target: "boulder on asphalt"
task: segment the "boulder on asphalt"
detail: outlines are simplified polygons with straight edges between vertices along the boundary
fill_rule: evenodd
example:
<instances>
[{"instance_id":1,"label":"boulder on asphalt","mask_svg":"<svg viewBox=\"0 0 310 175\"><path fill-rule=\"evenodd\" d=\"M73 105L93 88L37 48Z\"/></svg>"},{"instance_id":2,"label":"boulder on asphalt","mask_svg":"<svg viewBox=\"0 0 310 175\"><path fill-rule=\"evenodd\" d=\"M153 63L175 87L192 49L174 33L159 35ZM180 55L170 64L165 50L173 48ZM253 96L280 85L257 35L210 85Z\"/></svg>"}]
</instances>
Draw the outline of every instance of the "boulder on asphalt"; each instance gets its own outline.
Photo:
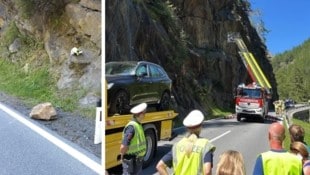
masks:
<instances>
[{"instance_id":1,"label":"boulder on asphalt","mask_svg":"<svg viewBox=\"0 0 310 175\"><path fill-rule=\"evenodd\" d=\"M35 106L33 108L30 114L30 117L34 119L45 120L53 120L57 118L57 113L55 109L50 102L45 102L47 103L42 103Z\"/></svg>"}]
</instances>

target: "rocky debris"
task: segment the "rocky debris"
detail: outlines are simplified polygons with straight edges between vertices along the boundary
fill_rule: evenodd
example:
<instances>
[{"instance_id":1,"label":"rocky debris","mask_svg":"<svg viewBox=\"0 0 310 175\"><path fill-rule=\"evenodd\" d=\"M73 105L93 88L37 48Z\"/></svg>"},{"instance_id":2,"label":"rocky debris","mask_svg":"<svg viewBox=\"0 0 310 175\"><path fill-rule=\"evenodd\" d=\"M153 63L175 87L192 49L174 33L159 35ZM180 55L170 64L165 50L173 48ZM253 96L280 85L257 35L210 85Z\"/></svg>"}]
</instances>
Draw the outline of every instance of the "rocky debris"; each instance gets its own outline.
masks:
<instances>
[{"instance_id":1,"label":"rocky debris","mask_svg":"<svg viewBox=\"0 0 310 175\"><path fill-rule=\"evenodd\" d=\"M21 42L20 38L16 38L13 42L9 47L9 49L10 53L14 53L18 52L21 46Z\"/></svg>"},{"instance_id":2,"label":"rocky debris","mask_svg":"<svg viewBox=\"0 0 310 175\"><path fill-rule=\"evenodd\" d=\"M45 120L53 120L57 118L57 113L55 109L50 102L45 102L47 103L42 103L37 105L34 107L33 108L30 114L30 117L34 119Z\"/></svg>"},{"instance_id":3,"label":"rocky debris","mask_svg":"<svg viewBox=\"0 0 310 175\"><path fill-rule=\"evenodd\" d=\"M78 48L74 47L71 49L70 55L72 56L75 55L77 56L83 53L83 51Z\"/></svg>"},{"instance_id":4,"label":"rocky debris","mask_svg":"<svg viewBox=\"0 0 310 175\"><path fill-rule=\"evenodd\" d=\"M236 118L236 115L235 114L231 114L223 117L225 118L223 119L231 119Z\"/></svg>"},{"instance_id":5,"label":"rocky debris","mask_svg":"<svg viewBox=\"0 0 310 175\"><path fill-rule=\"evenodd\" d=\"M0 18L0 29L3 27L5 22L3 18L1 16Z\"/></svg>"},{"instance_id":6,"label":"rocky debris","mask_svg":"<svg viewBox=\"0 0 310 175\"><path fill-rule=\"evenodd\" d=\"M87 106L91 107L94 106L98 106L96 105L100 102L101 98L101 97L95 94L89 93L85 96L85 97L79 100L79 104L82 106Z\"/></svg>"}]
</instances>

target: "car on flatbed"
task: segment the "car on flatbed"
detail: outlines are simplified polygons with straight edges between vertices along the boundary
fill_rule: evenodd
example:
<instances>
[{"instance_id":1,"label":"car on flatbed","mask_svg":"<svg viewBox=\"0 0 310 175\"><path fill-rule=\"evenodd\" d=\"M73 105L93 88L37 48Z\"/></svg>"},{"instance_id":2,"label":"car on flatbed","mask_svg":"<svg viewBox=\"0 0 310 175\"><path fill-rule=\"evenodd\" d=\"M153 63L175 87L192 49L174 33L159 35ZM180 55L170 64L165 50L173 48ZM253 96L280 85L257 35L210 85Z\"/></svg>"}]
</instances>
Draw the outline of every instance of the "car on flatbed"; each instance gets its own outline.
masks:
<instances>
[{"instance_id":1,"label":"car on flatbed","mask_svg":"<svg viewBox=\"0 0 310 175\"><path fill-rule=\"evenodd\" d=\"M140 103L145 102L149 105L156 105L157 111L166 110L170 108L171 93L172 81L168 75L165 71L160 65L153 63L145 61L113 61L105 64L105 77L108 85L107 90L108 88L108 111L109 115L120 114L128 114L131 107L135 105Z\"/></svg>"}]
</instances>

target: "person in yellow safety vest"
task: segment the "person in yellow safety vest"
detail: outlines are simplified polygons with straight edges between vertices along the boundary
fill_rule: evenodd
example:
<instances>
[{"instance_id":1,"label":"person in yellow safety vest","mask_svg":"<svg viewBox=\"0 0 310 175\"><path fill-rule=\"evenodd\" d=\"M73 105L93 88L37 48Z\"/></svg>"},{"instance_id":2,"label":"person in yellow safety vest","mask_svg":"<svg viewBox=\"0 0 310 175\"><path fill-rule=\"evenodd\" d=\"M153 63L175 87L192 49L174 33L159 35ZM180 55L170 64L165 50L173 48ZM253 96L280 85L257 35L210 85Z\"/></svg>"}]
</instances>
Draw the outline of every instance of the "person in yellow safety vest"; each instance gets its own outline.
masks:
<instances>
[{"instance_id":1,"label":"person in yellow safety vest","mask_svg":"<svg viewBox=\"0 0 310 175\"><path fill-rule=\"evenodd\" d=\"M146 152L146 141L143 128L141 124L141 122L143 119L146 111L147 105L146 103L142 103L132 108L130 112L134 115L132 119L125 127L123 132L122 143L120 147L120 152L123 169L123 175L137 175L142 173L142 171L143 159Z\"/></svg>"},{"instance_id":2,"label":"person in yellow safety vest","mask_svg":"<svg viewBox=\"0 0 310 175\"><path fill-rule=\"evenodd\" d=\"M283 125L277 122L270 124L268 135L269 143L269 145L271 150L266 152L262 153L257 157L253 172L253 175L301 175L302 173L302 163L300 159L283 148L283 142L285 138L285 129Z\"/></svg>"},{"instance_id":3,"label":"person in yellow safety vest","mask_svg":"<svg viewBox=\"0 0 310 175\"><path fill-rule=\"evenodd\" d=\"M281 107L280 109L281 105L280 107L280 101L278 100L279 101L274 101L273 103L275 107L275 110L276 114L280 114L281 112Z\"/></svg>"},{"instance_id":4,"label":"person in yellow safety vest","mask_svg":"<svg viewBox=\"0 0 310 175\"><path fill-rule=\"evenodd\" d=\"M211 144L209 140L204 138L199 138L199 135L202 129L202 125L204 118L204 116L202 112L198 110L192 110L186 117L183 122L184 126L189 130L189 136L182 138L178 143L174 144L172 150L163 157L157 164L156 168L160 175L168 175L167 167L173 167L175 175L212 175L213 159L213 154L215 150L215 146Z\"/></svg>"}]
</instances>

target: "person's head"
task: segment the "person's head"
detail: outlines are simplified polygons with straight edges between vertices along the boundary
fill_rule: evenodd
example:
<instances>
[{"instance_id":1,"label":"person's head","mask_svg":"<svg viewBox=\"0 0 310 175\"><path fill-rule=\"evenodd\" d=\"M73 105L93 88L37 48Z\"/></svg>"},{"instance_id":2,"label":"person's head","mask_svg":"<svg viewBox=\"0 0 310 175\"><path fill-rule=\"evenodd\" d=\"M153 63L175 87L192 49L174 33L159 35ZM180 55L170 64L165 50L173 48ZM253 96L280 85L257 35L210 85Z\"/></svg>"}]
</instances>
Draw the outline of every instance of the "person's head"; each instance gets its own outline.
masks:
<instances>
[{"instance_id":1,"label":"person's head","mask_svg":"<svg viewBox=\"0 0 310 175\"><path fill-rule=\"evenodd\" d=\"M146 103L142 103L138 105L137 105L130 110L130 111L133 115L134 119L135 117L140 123L144 117L147 107L147 104Z\"/></svg>"},{"instance_id":2,"label":"person's head","mask_svg":"<svg viewBox=\"0 0 310 175\"><path fill-rule=\"evenodd\" d=\"M304 138L305 132L303 128L299 125L295 124L292 124L289 128L289 130L291 142L300 141L300 142L304 142Z\"/></svg>"},{"instance_id":3,"label":"person's head","mask_svg":"<svg viewBox=\"0 0 310 175\"><path fill-rule=\"evenodd\" d=\"M303 143L298 141L291 143L290 146L290 152L294 153L295 154L301 158L303 162L307 160L309 155L309 153L307 149Z\"/></svg>"},{"instance_id":4,"label":"person's head","mask_svg":"<svg viewBox=\"0 0 310 175\"><path fill-rule=\"evenodd\" d=\"M185 150L186 154L189 155L191 154L194 144L197 140L201 130L203 121L204 120L204 116L202 112L198 110L193 110L187 115L183 121L183 125L188 129L190 135L187 138L187 142Z\"/></svg>"},{"instance_id":5,"label":"person's head","mask_svg":"<svg viewBox=\"0 0 310 175\"><path fill-rule=\"evenodd\" d=\"M245 169L244 160L242 155L240 152L233 150L227 150L220 155L218 165L217 163L216 175L245 175Z\"/></svg>"},{"instance_id":6,"label":"person's head","mask_svg":"<svg viewBox=\"0 0 310 175\"><path fill-rule=\"evenodd\" d=\"M283 125L277 122L273 123L272 123L269 128L268 137L269 135L269 141L273 142L277 142L282 144L283 140L284 142L285 136L285 129Z\"/></svg>"},{"instance_id":7,"label":"person's head","mask_svg":"<svg viewBox=\"0 0 310 175\"><path fill-rule=\"evenodd\" d=\"M203 124L204 117L203 113L199 110L192 110L185 118L183 121L183 125L188 129L191 134L196 134L198 136L200 133L202 126L202 122Z\"/></svg>"}]
</instances>

